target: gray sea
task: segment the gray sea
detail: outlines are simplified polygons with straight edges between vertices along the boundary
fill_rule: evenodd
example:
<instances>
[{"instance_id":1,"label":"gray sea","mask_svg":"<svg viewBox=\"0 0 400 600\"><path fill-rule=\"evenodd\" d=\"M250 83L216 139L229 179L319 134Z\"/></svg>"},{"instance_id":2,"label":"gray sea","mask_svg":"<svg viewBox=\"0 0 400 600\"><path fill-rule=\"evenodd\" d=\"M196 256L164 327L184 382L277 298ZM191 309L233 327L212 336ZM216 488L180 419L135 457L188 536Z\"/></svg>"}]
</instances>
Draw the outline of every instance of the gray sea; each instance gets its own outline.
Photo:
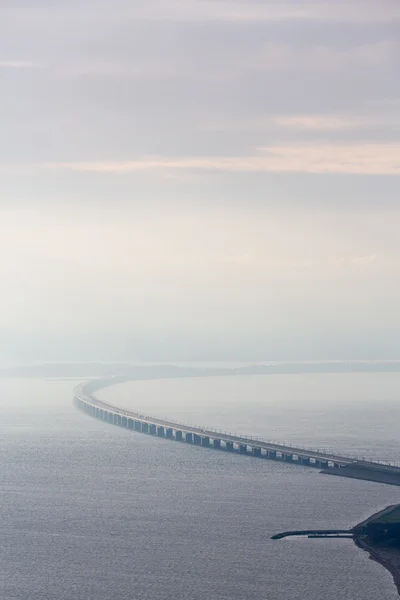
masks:
<instances>
[{"instance_id":1,"label":"gray sea","mask_svg":"<svg viewBox=\"0 0 400 600\"><path fill-rule=\"evenodd\" d=\"M271 534L291 528L330 528L351 526L387 504L400 502L400 488L324 475L308 468L239 456L161 440L102 423L76 410L72 403L72 380L0 379L0 513L1 517L0 560L0 600L167 600L188 598L195 600L396 600L398 596L389 574L349 540L310 540L305 538L271 541ZM209 427L372 458L400 462L400 374L320 374L214 377L130 382L100 391L98 395L122 406Z\"/></svg>"}]
</instances>

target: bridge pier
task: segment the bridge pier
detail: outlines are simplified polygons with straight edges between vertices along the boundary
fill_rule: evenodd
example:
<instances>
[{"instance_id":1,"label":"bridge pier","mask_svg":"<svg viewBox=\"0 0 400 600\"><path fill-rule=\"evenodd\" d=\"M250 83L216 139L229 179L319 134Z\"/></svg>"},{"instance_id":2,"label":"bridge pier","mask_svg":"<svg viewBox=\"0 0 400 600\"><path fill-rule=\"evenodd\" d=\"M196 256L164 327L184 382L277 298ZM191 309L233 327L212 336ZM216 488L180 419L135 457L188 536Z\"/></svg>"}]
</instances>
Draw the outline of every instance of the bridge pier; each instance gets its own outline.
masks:
<instances>
[{"instance_id":1,"label":"bridge pier","mask_svg":"<svg viewBox=\"0 0 400 600\"><path fill-rule=\"evenodd\" d=\"M91 394L100 388L99 383L92 382L92 385L77 386L74 391L73 401L75 406L87 414L103 421L141 432L178 441L184 441L190 444L199 445L241 454L271 459L276 459L305 466L317 468L324 471L339 474L338 470L353 466L354 460L348 457L326 452L319 453L312 450L302 450L298 448L276 443L276 444L230 434L199 429L160 419L142 416L101 401ZM398 476L400 481L400 468L390 467L367 461L360 461L360 465L367 470L392 474ZM109 381L104 382L109 385Z\"/></svg>"},{"instance_id":2,"label":"bridge pier","mask_svg":"<svg viewBox=\"0 0 400 600\"><path fill-rule=\"evenodd\" d=\"M318 460L317 463L318 468L325 469L329 467L329 462L327 461Z\"/></svg>"}]
</instances>

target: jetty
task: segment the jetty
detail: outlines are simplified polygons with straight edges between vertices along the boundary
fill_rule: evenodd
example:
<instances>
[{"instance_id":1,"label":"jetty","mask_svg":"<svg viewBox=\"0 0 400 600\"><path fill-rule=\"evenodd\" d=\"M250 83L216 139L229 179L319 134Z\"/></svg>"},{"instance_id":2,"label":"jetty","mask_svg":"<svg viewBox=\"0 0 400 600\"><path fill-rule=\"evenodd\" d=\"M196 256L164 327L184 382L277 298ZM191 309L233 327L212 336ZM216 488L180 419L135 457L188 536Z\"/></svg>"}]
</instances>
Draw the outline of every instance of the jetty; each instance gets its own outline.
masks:
<instances>
[{"instance_id":1,"label":"jetty","mask_svg":"<svg viewBox=\"0 0 400 600\"><path fill-rule=\"evenodd\" d=\"M385 567L391 574L400 596L400 504L395 505L391 505L369 517L349 530L340 529L334 530L297 530L284 532L273 535L271 539L276 540L292 536L306 536L310 538L348 538L353 539L356 545L360 548L369 553L370 558Z\"/></svg>"}]
</instances>

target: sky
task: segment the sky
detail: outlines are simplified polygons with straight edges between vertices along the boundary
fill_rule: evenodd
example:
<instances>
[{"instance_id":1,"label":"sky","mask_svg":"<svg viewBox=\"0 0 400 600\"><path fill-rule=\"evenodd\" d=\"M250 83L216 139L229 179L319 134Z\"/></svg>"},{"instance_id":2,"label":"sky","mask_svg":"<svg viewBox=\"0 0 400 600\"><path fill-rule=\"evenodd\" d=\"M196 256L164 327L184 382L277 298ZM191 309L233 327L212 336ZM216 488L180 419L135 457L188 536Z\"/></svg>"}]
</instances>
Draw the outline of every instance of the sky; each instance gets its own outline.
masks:
<instances>
[{"instance_id":1,"label":"sky","mask_svg":"<svg viewBox=\"0 0 400 600\"><path fill-rule=\"evenodd\" d=\"M63 360L220 360L227 361L400 359L400 3L396 0L275 1L237 0L0 0L0 361Z\"/></svg>"}]
</instances>

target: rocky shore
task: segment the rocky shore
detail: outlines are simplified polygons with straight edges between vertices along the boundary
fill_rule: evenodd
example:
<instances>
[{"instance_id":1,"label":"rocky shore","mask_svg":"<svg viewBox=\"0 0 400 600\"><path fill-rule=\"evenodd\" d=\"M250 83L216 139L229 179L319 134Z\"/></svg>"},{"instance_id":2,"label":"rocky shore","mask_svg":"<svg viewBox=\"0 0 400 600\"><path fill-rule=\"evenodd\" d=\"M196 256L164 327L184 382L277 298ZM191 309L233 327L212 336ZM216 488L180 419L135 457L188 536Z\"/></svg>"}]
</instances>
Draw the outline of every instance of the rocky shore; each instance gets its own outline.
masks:
<instances>
[{"instance_id":1,"label":"rocky shore","mask_svg":"<svg viewBox=\"0 0 400 600\"><path fill-rule=\"evenodd\" d=\"M390 505L369 517L351 529L345 530L308 530L286 531L272 536L272 539L281 539L285 537L299 535L306 535L311 538L330 538L341 537L352 538L357 546L368 553L370 558L387 569L392 576L400 597L400 504L396 505Z\"/></svg>"},{"instance_id":2,"label":"rocky shore","mask_svg":"<svg viewBox=\"0 0 400 600\"><path fill-rule=\"evenodd\" d=\"M391 546L386 544L374 544L367 536L359 535L354 535L354 541L357 546L368 553L370 558L380 564L389 571L392 576L400 597L400 547Z\"/></svg>"}]
</instances>

